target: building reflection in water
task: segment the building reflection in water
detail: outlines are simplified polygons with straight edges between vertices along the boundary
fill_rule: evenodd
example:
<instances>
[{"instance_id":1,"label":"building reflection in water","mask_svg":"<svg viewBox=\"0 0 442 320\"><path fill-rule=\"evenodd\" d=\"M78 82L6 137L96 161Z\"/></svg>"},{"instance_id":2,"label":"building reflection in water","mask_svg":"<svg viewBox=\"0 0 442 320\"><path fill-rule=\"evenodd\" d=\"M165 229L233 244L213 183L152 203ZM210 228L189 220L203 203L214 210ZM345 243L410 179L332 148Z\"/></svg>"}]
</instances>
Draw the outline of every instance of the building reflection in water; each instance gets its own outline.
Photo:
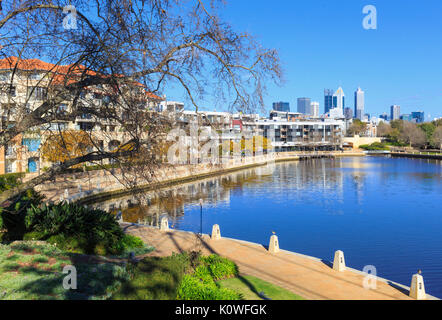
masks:
<instances>
[{"instance_id":1,"label":"building reflection in water","mask_svg":"<svg viewBox=\"0 0 442 320\"><path fill-rule=\"evenodd\" d=\"M130 195L115 199L111 199L95 205L95 207L115 213L121 210L123 213L124 221L152 225L156 226L164 214L175 220L185 215L186 207L199 205L199 199L203 199L203 205L214 207L221 205L228 206L232 195L241 196L246 189L248 194L267 191L269 196L273 196L280 201L284 201L285 197L290 197L292 193L302 193L307 198L314 191L323 193L327 192L333 196L328 199L313 199L317 201L327 201L326 205L333 207L337 202L344 202L344 176L342 171L348 164L341 159L331 159L311 160L295 162L288 162L276 164L272 174L259 168L248 169L221 176L215 177L175 186L155 192L146 192L135 195ZM363 176L354 175L358 192L362 192Z\"/></svg>"}]
</instances>

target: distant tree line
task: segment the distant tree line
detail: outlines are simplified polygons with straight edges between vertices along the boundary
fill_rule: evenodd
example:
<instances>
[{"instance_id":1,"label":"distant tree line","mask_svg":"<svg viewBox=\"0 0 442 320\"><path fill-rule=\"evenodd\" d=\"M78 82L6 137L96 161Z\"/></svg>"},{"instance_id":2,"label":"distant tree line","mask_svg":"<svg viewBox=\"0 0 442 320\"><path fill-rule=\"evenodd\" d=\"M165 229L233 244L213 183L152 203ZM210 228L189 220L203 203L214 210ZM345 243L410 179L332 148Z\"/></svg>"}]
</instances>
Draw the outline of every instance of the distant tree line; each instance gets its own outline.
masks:
<instances>
[{"instance_id":1,"label":"distant tree line","mask_svg":"<svg viewBox=\"0 0 442 320\"><path fill-rule=\"evenodd\" d=\"M402 120L394 120L389 123L382 122L378 125L377 132L378 137L384 137L390 144L398 146L409 146L418 148L429 149L435 148L442 149L442 119L439 120L420 124Z\"/></svg>"}]
</instances>

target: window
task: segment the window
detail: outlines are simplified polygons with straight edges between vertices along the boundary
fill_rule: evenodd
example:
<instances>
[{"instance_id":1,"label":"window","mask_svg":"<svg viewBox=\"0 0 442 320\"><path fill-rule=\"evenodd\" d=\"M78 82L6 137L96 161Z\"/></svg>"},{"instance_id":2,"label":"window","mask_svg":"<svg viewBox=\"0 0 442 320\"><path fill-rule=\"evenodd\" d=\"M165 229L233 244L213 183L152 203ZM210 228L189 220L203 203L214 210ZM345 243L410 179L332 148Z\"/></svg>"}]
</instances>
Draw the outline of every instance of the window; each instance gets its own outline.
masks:
<instances>
[{"instance_id":1,"label":"window","mask_svg":"<svg viewBox=\"0 0 442 320\"><path fill-rule=\"evenodd\" d=\"M67 104L60 104L60 105L57 110L57 113L60 114L65 114L67 111L67 106L68 108Z\"/></svg>"},{"instance_id":2,"label":"window","mask_svg":"<svg viewBox=\"0 0 442 320\"><path fill-rule=\"evenodd\" d=\"M7 173L13 173L14 171L14 162L9 160L6 160L5 167L6 174Z\"/></svg>"},{"instance_id":3,"label":"window","mask_svg":"<svg viewBox=\"0 0 442 320\"><path fill-rule=\"evenodd\" d=\"M14 86L8 85L4 85L2 89L2 93L3 92L8 95L12 97L15 97L16 95L16 87Z\"/></svg>"},{"instance_id":4,"label":"window","mask_svg":"<svg viewBox=\"0 0 442 320\"><path fill-rule=\"evenodd\" d=\"M45 100L47 96L47 88L39 87L28 87L27 89L27 93L28 97L32 98L36 100Z\"/></svg>"},{"instance_id":5,"label":"window","mask_svg":"<svg viewBox=\"0 0 442 320\"><path fill-rule=\"evenodd\" d=\"M93 130L94 124L92 123L87 123L81 122L79 123L80 129L81 130L85 131L89 131Z\"/></svg>"},{"instance_id":6,"label":"window","mask_svg":"<svg viewBox=\"0 0 442 320\"><path fill-rule=\"evenodd\" d=\"M32 72L29 76L29 79L32 80L38 80L42 79L43 75L41 73L35 72L33 74Z\"/></svg>"},{"instance_id":7,"label":"window","mask_svg":"<svg viewBox=\"0 0 442 320\"><path fill-rule=\"evenodd\" d=\"M10 80L11 72L6 72L4 73L0 73L0 81L4 81L5 82Z\"/></svg>"},{"instance_id":8,"label":"window","mask_svg":"<svg viewBox=\"0 0 442 320\"><path fill-rule=\"evenodd\" d=\"M67 130L68 124L63 122L61 123L51 123L49 130L54 131L62 131Z\"/></svg>"}]
</instances>

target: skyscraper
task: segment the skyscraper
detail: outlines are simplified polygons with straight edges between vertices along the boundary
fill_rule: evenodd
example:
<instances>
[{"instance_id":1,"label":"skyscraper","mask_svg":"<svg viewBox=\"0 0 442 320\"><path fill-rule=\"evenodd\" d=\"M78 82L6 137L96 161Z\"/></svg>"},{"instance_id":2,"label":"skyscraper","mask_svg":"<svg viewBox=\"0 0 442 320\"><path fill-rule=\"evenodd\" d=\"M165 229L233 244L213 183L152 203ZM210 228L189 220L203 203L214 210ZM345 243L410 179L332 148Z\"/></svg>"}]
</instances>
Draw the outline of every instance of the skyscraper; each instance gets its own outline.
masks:
<instances>
[{"instance_id":1,"label":"skyscraper","mask_svg":"<svg viewBox=\"0 0 442 320\"><path fill-rule=\"evenodd\" d=\"M363 92L359 86L358 88L355 92L355 96L354 113L355 118L362 120L364 112L364 106L365 102L364 91Z\"/></svg>"},{"instance_id":2,"label":"skyscraper","mask_svg":"<svg viewBox=\"0 0 442 320\"><path fill-rule=\"evenodd\" d=\"M344 117L345 99L345 95L342 88L340 86L337 91L333 94L333 112L329 109L330 117L336 118L340 118Z\"/></svg>"},{"instance_id":3,"label":"skyscraper","mask_svg":"<svg viewBox=\"0 0 442 320\"><path fill-rule=\"evenodd\" d=\"M320 106L319 102L313 102L315 101L311 102L310 113L311 116L315 117L319 117L319 104Z\"/></svg>"},{"instance_id":4,"label":"skyscraper","mask_svg":"<svg viewBox=\"0 0 442 320\"><path fill-rule=\"evenodd\" d=\"M342 113L345 106L345 95L342 88L340 86L337 91L333 94L333 108L337 108L342 109Z\"/></svg>"},{"instance_id":5,"label":"skyscraper","mask_svg":"<svg viewBox=\"0 0 442 320\"><path fill-rule=\"evenodd\" d=\"M396 120L400 119L400 106L398 105L392 105L390 109L390 120Z\"/></svg>"},{"instance_id":6,"label":"skyscraper","mask_svg":"<svg viewBox=\"0 0 442 320\"><path fill-rule=\"evenodd\" d=\"M287 102L274 102L273 105L273 110L278 111L286 112L290 112L290 104Z\"/></svg>"},{"instance_id":7,"label":"skyscraper","mask_svg":"<svg viewBox=\"0 0 442 320\"><path fill-rule=\"evenodd\" d=\"M298 98L297 101L297 112L310 115L311 113L311 99L309 98L305 98L305 97L303 98Z\"/></svg>"},{"instance_id":8,"label":"skyscraper","mask_svg":"<svg viewBox=\"0 0 442 320\"><path fill-rule=\"evenodd\" d=\"M344 113L345 119L352 119L353 117L353 111L352 109L347 107L347 108L344 109Z\"/></svg>"},{"instance_id":9,"label":"skyscraper","mask_svg":"<svg viewBox=\"0 0 442 320\"><path fill-rule=\"evenodd\" d=\"M329 110L333 108L333 94L334 94L333 90L327 89L325 89L324 92L324 113L328 113L329 111Z\"/></svg>"}]
</instances>

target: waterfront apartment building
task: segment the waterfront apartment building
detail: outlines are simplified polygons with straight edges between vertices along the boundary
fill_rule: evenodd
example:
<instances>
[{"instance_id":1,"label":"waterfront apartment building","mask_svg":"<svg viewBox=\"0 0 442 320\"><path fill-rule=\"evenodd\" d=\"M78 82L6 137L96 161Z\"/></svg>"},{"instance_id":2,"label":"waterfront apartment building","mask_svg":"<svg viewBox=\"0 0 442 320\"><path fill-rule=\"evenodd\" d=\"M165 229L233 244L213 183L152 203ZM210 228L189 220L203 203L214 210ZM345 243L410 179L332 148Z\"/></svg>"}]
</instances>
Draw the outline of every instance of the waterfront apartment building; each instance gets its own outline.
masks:
<instances>
[{"instance_id":1,"label":"waterfront apartment building","mask_svg":"<svg viewBox=\"0 0 442 320\"><path fill-rule=\"evenodd\" d=\"M400 106L398 105L392 105L390 108L390 120L396 120L400 119Z\"/></svg>"},{"instance_id":2,"label":"waterfront apartment building","mask_svg":"<svg viewBox=\"0 0 442 320\"><path fill-rule=\"evenodd\" d=\"M304 120L295 121L291 122L287 121L269 120L261 120L256 123L258 130L265 137L269 139L273 139L274 152L296 151L309 150L309 151L328 150L337 150L342 148L342 141L345 125L343 121L331 121L323 119L322 121L316 120L312 121Z\"/></svg>"},{"instance_id":3,"label":"waterfront apartment building","mask_svg":"<svg viewBox=\"0 0 442 320\"><path fill-rule=\"evenodd\" d=\"M7 126L13 126L19 117L32 112L46 100L49 94L69 82L76 81L76 74L90 73L97 74L82 66L66 65L56 65L36 59L21 60L15 57L0 59L0 83L1 87L0 96L0 125L3 129ZM45 166L51 165L43 160L40 153L40 148L49 136L55 131L75 131L79 130L88 131L97 141L97 147L105 151L111 151L128 139L128 132L115 120L110 118L106 119L100 118L99 120L90 113L82 113L72 119L67 120L62 116L71 110L72 101L64 100L58 106L57 112L59 116L49 123L36 127L31 128L25 133L17 135L7 146L0 147L0 174L19 172L36 172ZM84 90L78 98L81 105L99 110L112 107L114 111L121 119L125 119L128 111L114 105L111 98L115 89L100 85L96 85ZM138 104L139 112L150 112L159 108L159 104L163 99L145 90L141 84L134 83L119 90L130 90Z\"/></svg>"},{"instance_id":4,"label":"waterfront apartment building","mask_svg":"<svg viewBox=\"0 0 442 320\"><path fill-rule=\"evenodd\" d=\"M300 113L307 115L311 115L311 99L309 98L304 97L302 98L298 98L297 101L297 112Z\"/></svg>"},{"instance_id":5,"label":"waterfront apartment building","mask_svg":"<svg viewBox=\"0 0 442 320\"><path fill-rule=\"evenodd\" d=\"M362 120L364 113L364 107L365 103L364 90L363 92L359 86L358 88L353 95L355 95L354 110L354 115L356 119Z\"/></svg>"},{"instance_id":6,"label":"waterfront apartment building","mask_svg":"<svg viewBox=\"0 0 442 320\"><path fill-rule=\"evenodd\" d=\"M274 102L273 105L273 110L277 111L286 112L290 112L290 106L289 102Z\"/></svg>"}]
</instances>

